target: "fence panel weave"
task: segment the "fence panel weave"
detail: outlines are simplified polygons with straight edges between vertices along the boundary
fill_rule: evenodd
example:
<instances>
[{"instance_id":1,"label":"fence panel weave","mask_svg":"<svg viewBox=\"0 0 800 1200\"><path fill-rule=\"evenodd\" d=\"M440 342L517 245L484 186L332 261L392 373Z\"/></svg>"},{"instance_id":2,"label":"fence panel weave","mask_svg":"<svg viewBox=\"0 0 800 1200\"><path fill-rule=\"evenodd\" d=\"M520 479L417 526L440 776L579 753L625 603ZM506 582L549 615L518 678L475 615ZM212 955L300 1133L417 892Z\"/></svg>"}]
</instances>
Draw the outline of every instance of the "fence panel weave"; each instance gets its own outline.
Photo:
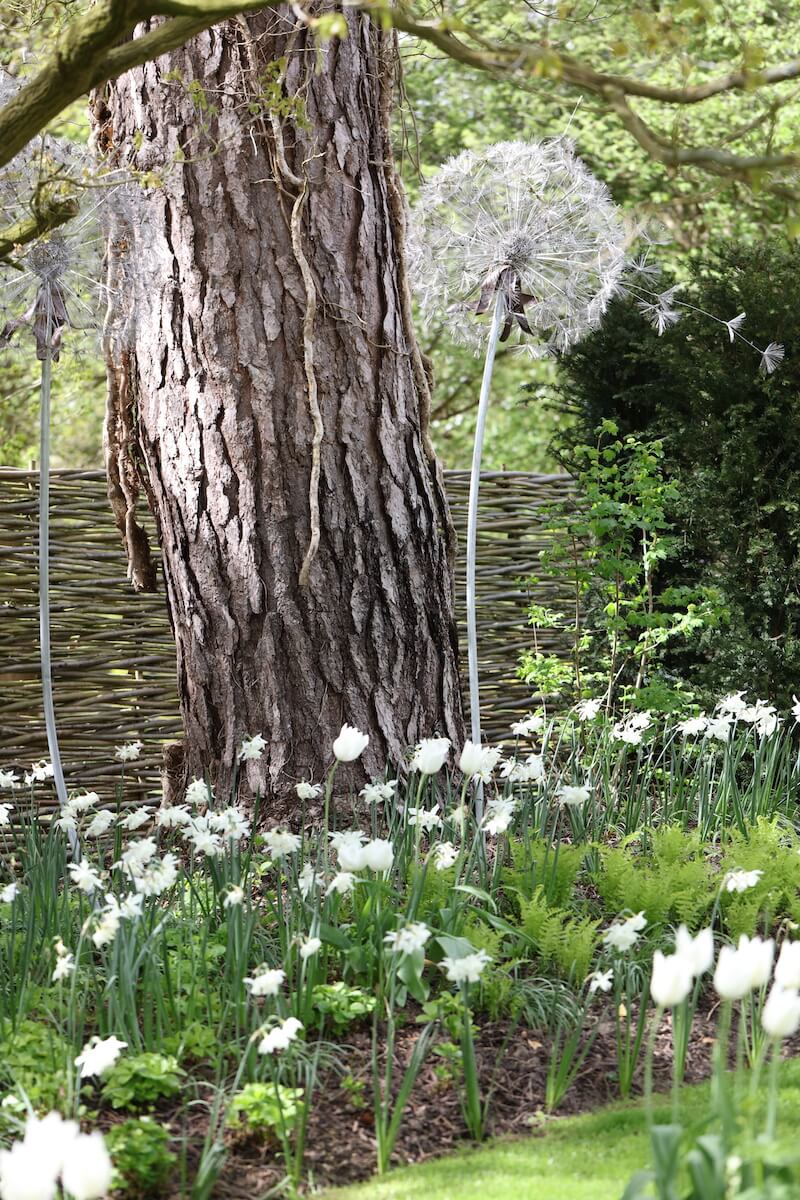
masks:
<instances>
[{"instance_id":1,"label":"fence panel weave","mask_svg":"<svg viewBox=\"0 0 800 1200\"><path fill-rule=\"evenodd\" d=\"M127 582L123 551L109 511L102 471L57 471L51 475L52 541L51 545L52 635L56 710L67 783L112 794L121 769L114 761L114 747L138 737L147 748L134 770L142 792L158 787L161 742L180 736L174 650L164 594L136 594ZM548 539L542 523L543 504L566 495L573 485L569 477L499 472L484 474L481 485L477 591L483 722L486 735L493 740L507 736L510 721L531 707L530 691L514 677L519 653L531 643L526 624L529 578ZM37 524L37 473L0 467L0 767L24 767L47 756L41 704L38 646ZM465 535L469 482L469 472L446 472L446 486L462 549ZM556 607L570 602L554 583L537 586L536 601ZM464 633L464 555L459 553L457 570L459 632ZM558 635L544 633L541 647L559 652Z\"/></svg>"}]
</instances>

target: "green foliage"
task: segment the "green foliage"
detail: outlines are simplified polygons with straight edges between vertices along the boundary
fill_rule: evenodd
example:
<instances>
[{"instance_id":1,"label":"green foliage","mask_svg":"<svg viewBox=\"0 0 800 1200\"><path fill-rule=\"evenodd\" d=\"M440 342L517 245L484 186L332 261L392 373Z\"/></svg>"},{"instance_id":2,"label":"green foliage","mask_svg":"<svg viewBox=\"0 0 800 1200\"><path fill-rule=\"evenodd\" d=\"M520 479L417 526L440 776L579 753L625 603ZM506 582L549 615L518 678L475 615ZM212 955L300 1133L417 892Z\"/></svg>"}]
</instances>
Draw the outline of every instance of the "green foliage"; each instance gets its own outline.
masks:
<instances>
[{"instance_id":1,"label":"green foliage","mask_svg":"<svg viewBox=\"0 0 800 1200\"><path fill-rule=\"evenodd\" d=\"M710 693L746 689L786 706L800 685L800 413L796 402L800 373L793 342L800 291L800 246L764 241L753 246L722 244L693 268L685 299L714 316L727 319L746 311L742 333L762 348L772 340L785 343L787 357L772 376L758 372L758 354L702 314L692 313L659 338L629 299L613 303L601 328L562 362L559 392L563 405L576 418L575 432L561 436L555 449L568 467L582 462L582 447L602 419L612 419L622 439L662 443L665 518L680 554L659 563L655 578L664 593L674 598L706 588L725 624L706 620L690 641L672 640L663 657L666 669Z\"/></svg>"},{"instance_id":2,"label":"green foliage","mask_svg":"<svg viewBox=\"0 0 800 1200\"><path fill-rule=\"evenodd\" d=\"M550 906L547 902L543 888L537 886L530 899L521 901L521 923L523 931L533 944L544 965L554 969L563 976L579 983L586 977L596 949L599 921L586 916L578 916L566 909Z\"/></svg>"},{"instance_id":3,"label":"green foliage","mask_svg":"<svg viewBox=\"0 0 800 1200\"><path fill-rule=\"evenodd\" d=\"M116 1109L132 1109L153 1107L159 1100L170 1098L180 1091L185 1073L179 1066L176 1057L155 1052L144 1052L140 1054L120 1058L105 1079L103 1086L103 1097Z\"/></svg>"},{"instance_id":4,"label":"green foliage","mask_svg":"<svg viewBox=\"0 0 800 1200\"><path fill-rule=\"evenodd\" d=\"M128 1120L113 1126L105 1135L106 1144L113 1162L114 1170L112 1189L113 1194L126 1195L144 1200L161 1195L176 1161L176 1156L169 1149L170 1136L168 1130L148 1116Z\"/></svg>"},{"instance_id":5,"label":"green foliage","mask_svg":"<svg viewBox=\"0 0 800 1200\"><path fill-rule=\"evenodd\" d=\"M674 643L695 638L703 630L718 623L723 615L719 593L707 586L678 586L662 580L662 565L677 556L681 547L669 514L679 499L677 484L666 476L662 441L621 434L615 421L604 419L592 430L592 441L571 441L569 465L577 481L577 495L551 507L552 546L540 554L543 576L569 582L576 599L576 611L562 627L573 643L572 665L540 653L537 646L520 663L519 676L544 692L564 692L571 684L578 696L584 689L611 694L612 700L629 699L646 685L649 703L674 708L674 689L664 682L665 655ZM530 620L535 630L543 627L538 606L531 607Z\"/></svg>"},{"instance_id":6,"label":"green foliage","mask_svg":"<svg viewBox=\"0 0 800 1200\"><path fill-rule=\"evenodd\" d=\"M376 1002L375 997L362 988L348 985L341 980L331 984L323 984L315 986L312 993L312 1002L315 1017L320 1025L323 1017L330 1023L335 1031L340 1033L345 1030L350 1023L363 1019L374 1011Z\"/></svg>"},{"instance_id":7,"label":"green foliage","mask_svg":"<svg viewBox=\"0 0 800 1200\"><path fill-rule=\"evenodd\" d=\"M4 1022L0 1028L0 1080L7 1090L13 1088L26 1096L33 1107L47 1109L57 1107L67 1094L67 1076L75 1055L68 1043L51 1025L27 1018L14 1027L9 1020Z\"/></svg>"},{"instance_id":8,"label":"green foliage","mask_svg":"<svg viewBox=\"0 0 800 1200\"><path fill-rule=\"evenodd\" d=\"M604 847L601 853L601 864L594 881L608 913L644 911L649 925L660 925L671 920L684 923L691 929L696 929L712 906L714 898L713 869L705 856L704 847L699 833L686 831L678 826L667 826L654 831L644 847L635 837L618 847Z\"/></svg>"},{"instance_id":9,"label":"green foliage","mask_svg":"<svg viewBox=\"0 0 800 1200\"><path fill-rule=\"evenodd\" d=\"M228 1117L228 1125L264 1136L284 1133L291 1128L303 1104L304 1093L302 1088L293 1088L270 1081L248 1083L233 1096Z\"/></svg>"},{"instance_id":10,"label":"green foliage","mask_svg":"<svg viewBox=\"0 0 800 1200\"><path fill-rule=\"evenodd\" d=\"M509 843L514 868L505 870L503 874L504 888L519 891L527 900L532 897L537 888L541 888L547 903L557 907L565 907L571 898L577 877L586 856L585 846L535 839L523 842L512 838Z\"/></svg>"},{"instance_id":11,"label":"green foliage","mask_svg":"<svg viewBox=\"0 0 800 1200\"><path fill-rule=\"evenodd\" d=\"M720 900L721 911L726 930L733 940L743 934L750 936L760 929L769 934L778 922L786 917L800 924L800 879L798 875L798 836L782 821L762 819L744 831L734 830L723 856L721 866L723 873L737 869L762 872L758 883L743 892L722 892Z\"/></svg>"}]
</instances>

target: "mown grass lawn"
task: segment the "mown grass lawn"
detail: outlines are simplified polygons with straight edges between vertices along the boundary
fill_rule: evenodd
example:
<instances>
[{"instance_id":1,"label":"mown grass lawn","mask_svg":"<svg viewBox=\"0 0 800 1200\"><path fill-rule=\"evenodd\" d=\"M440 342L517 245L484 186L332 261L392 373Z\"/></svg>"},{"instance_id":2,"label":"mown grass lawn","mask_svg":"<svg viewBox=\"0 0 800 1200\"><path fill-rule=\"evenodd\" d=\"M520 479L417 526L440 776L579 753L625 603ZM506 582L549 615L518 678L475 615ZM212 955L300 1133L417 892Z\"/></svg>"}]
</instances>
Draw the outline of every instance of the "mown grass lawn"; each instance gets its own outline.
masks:
<instances>
[{"instance_id":1,"label":"mown grass lawn","mask_svg":"<svg viewBox=\"0 0 800 1200\"><path fill-rule=\"evenodd\" d=\"M615 1105L582 1117L553 1120L541 1135L499 1142L485 1148L467 1151L417 1166L397 1169L381 1180L373 1179L362 1185L324 1192L324 1200L487 1200L619 1200L631 1175L648 1163L648 1146L644 1110L640 1104ZM779 1131L790 1137L800 1120L800 1061L793 1061L782 1066ZM709 1086L705 1084L684 1089L681 1110L684 1121L702 1122L709 1105ZM669 1108L656 1107L656 1120L669 1121ZM764 1113L763 1093L758 1108Z\"/></svg>"}]
</instances>

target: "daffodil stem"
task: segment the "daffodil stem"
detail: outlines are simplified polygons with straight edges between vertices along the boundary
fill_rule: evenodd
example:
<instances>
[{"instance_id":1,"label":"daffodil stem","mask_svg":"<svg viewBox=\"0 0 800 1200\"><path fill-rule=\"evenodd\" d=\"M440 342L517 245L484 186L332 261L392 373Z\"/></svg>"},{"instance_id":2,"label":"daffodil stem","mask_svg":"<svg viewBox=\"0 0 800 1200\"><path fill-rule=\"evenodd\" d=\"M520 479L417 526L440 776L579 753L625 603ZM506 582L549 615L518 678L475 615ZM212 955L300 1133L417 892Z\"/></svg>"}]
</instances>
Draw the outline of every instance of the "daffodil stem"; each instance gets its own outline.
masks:
<instances>
[{"instance_id":1,"label":"daffodil stem","mask_svg":"<svg viewBox=\"0 0 800 1200\"><path fill-rule=\"evenodd\" d=\"M466 571L466 594L471 740L478 746L481 741L480 698L477 641L477 620L475 587L476 577L476 552L479 488L484 437L495 357L505 311L502 292L498 289L484 365L474 439L468 510ZM480 781L476 788L476 812L480 821L483 814L483 789Z\"/></svg>"},{"instance_id":2,"label":"daffodil stem","mask_svg":"<svg viewBox=\"0 0 800 1200\"><path fill-rule=\"evenodd\" d=\"M54 708L50 630L49 538L50 407L52 360L48 340L47 352L41 362L40 405L39 520L38 566L39 572L40 658L44 717L50 758L53 769L53 778L60 807L64 808L69 803L60 754ZM76 832L69 828L67 835L73 860L78 861L80 857L80 848Z\"/></svg>"}]
</instances>

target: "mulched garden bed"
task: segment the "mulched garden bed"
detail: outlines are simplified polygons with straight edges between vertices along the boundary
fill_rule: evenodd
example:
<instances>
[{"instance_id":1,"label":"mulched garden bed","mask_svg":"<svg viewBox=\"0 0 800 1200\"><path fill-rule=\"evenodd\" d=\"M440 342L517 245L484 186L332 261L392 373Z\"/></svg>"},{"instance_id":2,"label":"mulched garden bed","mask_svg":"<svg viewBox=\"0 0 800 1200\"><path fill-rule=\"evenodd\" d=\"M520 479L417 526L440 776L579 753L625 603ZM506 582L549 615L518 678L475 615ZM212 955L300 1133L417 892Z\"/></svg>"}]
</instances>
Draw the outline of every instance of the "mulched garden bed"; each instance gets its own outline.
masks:
<instances>
[{"instance_id":1,"label":"mulched garden bed","mask_svg":"<svg viewBox=\"0 0 800 1200\"><path fill-rule=\"evenodd\" d=\"M476 1040L476 1054L484 1092L492 1090L487 1134L491 1136L540 1132L551 1119L590 1111L619 1097L615 1084L616 1054L614 1028L610 1017L603 1019L596 1039L555 1117L544 1115L545 1086L551 1042L518 1025L512 1032L509 1021L483 1022ZM310 1184L317 1188L363 1181L374 1174L376 1161L371 1096L369 1028L351 1029L346 1042L339 1047L340 1072L327 1072L318 1083L309 1120L305 1166ZM468 1135L461 1114L458 1086L437 1076L438 1056L428 1055L407 1107L393 1158L393 1165L420 1163L468 1144ZM213 1195L224 1200L249 1200L280 1183L285 1174L281 1157L273 1143L232 1132L229 1136L229 1154ZM686 1083L698 1082L709 1077L717 1016L711 995L697 1013L687 1059ZM656 1036L653 1074L656 1089L666 1092L671 1081L671 1037L667 1018ZM185 1110L159 1114L163 1120L190 1137L190 1173L205 1134L205 1121L199 1112L188 1120ZM420 1029L411 1023L396 1035L396 1079L400 1079ZM786 1053L800 1054L800 1036L787 1044ZM640 1095L643 1052L633 1090ZM354 1102L353 1078L365 1085Z\"/></svg>"}]
</instances>

